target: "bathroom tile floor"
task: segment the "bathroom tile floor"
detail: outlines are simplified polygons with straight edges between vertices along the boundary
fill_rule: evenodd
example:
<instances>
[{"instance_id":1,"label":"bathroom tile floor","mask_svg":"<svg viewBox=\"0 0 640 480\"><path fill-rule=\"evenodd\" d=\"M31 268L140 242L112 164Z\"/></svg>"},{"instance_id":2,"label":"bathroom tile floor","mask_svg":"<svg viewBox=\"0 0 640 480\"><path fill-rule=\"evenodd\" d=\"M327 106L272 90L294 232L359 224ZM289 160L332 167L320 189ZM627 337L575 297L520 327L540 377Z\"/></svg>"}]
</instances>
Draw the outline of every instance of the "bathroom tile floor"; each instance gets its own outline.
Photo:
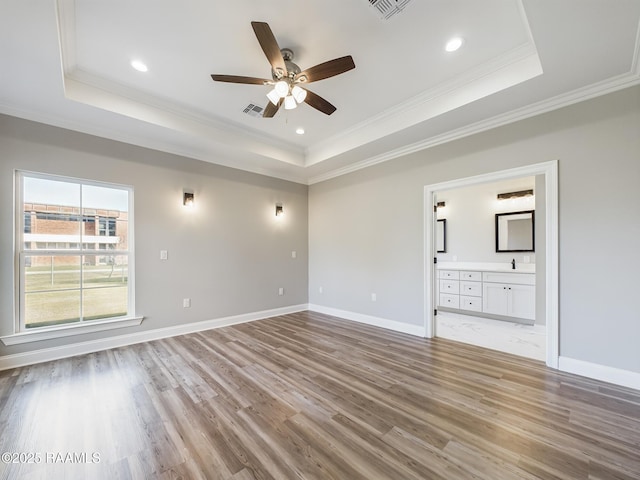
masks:
<instances>
[{"instance_id":1,"label":"bathroom tile floor","mask_svg":"<svg viewBox=\"0 0 640 480\"><path fill-rule=\"evenodd\" d=\"M453 313L439 311L436 317L436 336L521 356L545 362L546 354L546 331L545 326L537 325L532 326Z\"/></svg>"}]
</instances>

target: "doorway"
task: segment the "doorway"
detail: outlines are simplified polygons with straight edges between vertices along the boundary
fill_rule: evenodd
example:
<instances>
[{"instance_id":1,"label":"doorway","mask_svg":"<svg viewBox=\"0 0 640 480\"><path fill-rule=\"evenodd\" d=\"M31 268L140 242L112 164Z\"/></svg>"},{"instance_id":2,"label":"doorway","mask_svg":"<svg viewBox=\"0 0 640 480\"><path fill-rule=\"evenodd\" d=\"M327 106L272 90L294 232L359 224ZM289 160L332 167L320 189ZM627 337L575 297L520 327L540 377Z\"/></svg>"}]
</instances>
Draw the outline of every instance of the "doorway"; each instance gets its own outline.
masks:
<instances>
[{"instance_id":1,"label":"doorway","mask_svg":"<svg viewBox=\"0 0 640 480\"><path fill-rule=\"evenodd\" d=\"M429 185L424 187L425 249L425 276L424 280L425 296L425 336L431 338L435 336L437 327L435 312L438 303L436 295L436 267L434 263L436 244L440 242L436 236L436 225L437 216L434 211L438 201L438 194L450 190L515 179L523 177L540 175L543 180L544 190L544 211L545 221L544 244L545 258L536 267L536 283L540 284L544 302L543 315L546 322L544 329L545 338L545 363L552 368L557 368L559 352L558 338L558 234L557 161L543 163Z\"/></svg>"}]
</instances>

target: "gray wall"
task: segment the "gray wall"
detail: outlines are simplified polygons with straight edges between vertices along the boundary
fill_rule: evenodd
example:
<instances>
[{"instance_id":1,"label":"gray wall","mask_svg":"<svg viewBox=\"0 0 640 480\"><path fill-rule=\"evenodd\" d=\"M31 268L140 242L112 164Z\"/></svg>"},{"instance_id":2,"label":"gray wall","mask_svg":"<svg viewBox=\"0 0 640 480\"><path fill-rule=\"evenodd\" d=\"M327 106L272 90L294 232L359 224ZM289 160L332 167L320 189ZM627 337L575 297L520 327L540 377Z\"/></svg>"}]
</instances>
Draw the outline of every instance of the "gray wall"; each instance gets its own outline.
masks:
<instances>
[{"instance_id":1,"label":"gray wall","mask_svg":"<svg viewBox=\"0 0 640 480\"><path fill-rule=\"evenodd\" d=\"M146 319L139 327L40 342L8 348L0 345L0 356L30 350L134 332L307 303L308 291L308 190L306 186L154 151L0 115L0 336L13 332L13 180L14 168L131 185L134 187L135 219L136 311ZM195 191L196 208L190 211L182 206L183 187ZM283 203L285 215L281 220L275 217L275 202ZM182 309L182 298L191 297L192 308ZM160 249L168 250L168 262L159 261ZM278 296L278 287L285 287L285 296ZM297 251L297 259L290 257L293 250Z\"/></svg>"},{"instance_id":2,"label":"gray wall","mask_svg":"<svg viewBox=\"0 0 640 480\"><path fill-rule=\"evenodd\" d=\"M557 159L559 163L560 354L567 357L640 373L640 310L637 305L637 273L640 269L640 160L640 86L625 90L443 145L311 186L309 191L310 259L310 303L415 324L423 323L423 186L499 170ZM377 292L377 302L371 302L370 292Z\"/></svg>"}]
</instances>

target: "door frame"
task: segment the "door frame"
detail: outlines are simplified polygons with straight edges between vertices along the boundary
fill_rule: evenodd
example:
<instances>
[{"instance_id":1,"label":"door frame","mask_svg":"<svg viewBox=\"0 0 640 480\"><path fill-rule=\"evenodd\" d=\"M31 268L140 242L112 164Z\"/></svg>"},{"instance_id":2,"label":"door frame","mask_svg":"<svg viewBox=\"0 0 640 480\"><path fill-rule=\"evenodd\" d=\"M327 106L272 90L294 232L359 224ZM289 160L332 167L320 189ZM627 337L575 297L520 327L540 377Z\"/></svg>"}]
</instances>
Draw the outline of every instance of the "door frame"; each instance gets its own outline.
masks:
<instances>
[{"instance_id":1,"label":"door frame","mask_svg":"<svg viewBox=\"0 0 640 480\"><path fill-rule=\"evenodd\" d=\"M424 186L424 299L424 337L433 338L436 332L434 311L436 307L435 296L435 266L433 260L435 256L434 213L434 199L437 192L458 188L529 176L545 175L545 235L546 257L545 265L546 353L546 365L552 368L558 369L559 347L559 333L558 230L558 160L551 161L503 170Z\"/></svg>"}]
</instances>

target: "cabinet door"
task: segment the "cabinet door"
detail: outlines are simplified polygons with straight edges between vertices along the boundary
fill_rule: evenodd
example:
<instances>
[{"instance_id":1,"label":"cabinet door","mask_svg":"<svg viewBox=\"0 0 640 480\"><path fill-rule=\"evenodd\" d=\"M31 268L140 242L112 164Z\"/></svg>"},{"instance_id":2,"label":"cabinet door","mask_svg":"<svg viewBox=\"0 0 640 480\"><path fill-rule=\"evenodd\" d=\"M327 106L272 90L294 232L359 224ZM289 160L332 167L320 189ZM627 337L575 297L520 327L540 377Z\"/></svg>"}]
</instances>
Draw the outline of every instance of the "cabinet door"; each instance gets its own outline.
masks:
<instances>
[{"instance_id":1,"label":"cabinet door","mask_svg":"<svg viewBox=\"0 0 640 480\"><path fill-rule=\"evenodd\" d=\"M534 320L535 318L535 287L527 285L508 285L510 296L510 311L509 315L516 317Z\"/></svg>"},{"instance_id":2,"label":"cabinet door","mask_svg":"<svg viewBox=\"0 0 640 480\"><path fill-rule=\"evenodd\" d=\"M497 283L483 283L483 293L482 312L500 315L509 315L509 292L507 284Z\"/></svg>"}]
</instances>

